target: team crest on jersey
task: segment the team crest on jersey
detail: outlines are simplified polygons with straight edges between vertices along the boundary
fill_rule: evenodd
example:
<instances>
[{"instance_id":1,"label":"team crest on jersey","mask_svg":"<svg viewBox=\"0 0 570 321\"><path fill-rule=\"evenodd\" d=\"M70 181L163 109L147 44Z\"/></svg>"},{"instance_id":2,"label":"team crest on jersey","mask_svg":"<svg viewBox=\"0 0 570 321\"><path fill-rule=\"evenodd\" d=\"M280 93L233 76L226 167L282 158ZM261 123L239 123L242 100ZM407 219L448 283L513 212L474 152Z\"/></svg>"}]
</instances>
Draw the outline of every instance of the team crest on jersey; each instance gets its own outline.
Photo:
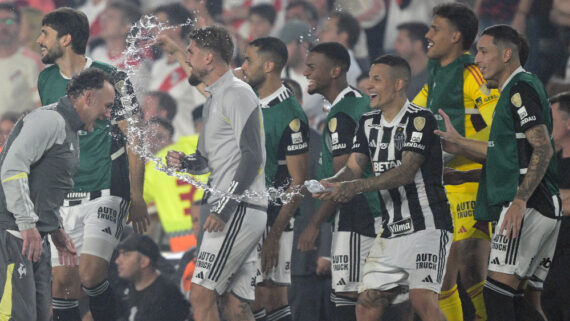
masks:
<instances>
[{"instance_id":1,"label":"team crest on jersey","mask_svg":"<svg viewBox=\"0 0 570 321\"><path fill-rule=\"evenodd\" d=\"M395 146L397 150L401 150L405 144L406 136L404 132L404 128L402 127L398 127L395 134L394 135L394 140Z\"/></svg>"},{"instance_id":2,"label":"team crest on jersey","mask_svg":"<svg viewBox=\"0 0 570 321\"><path fill-rule=\"evenodd\" d=\"M414 118L414 126L417 131L421 131L425 126L426 120L424 117L418 117Z\"/></svg>"},{"instance_id":3,"label":"team crest on jersey","mask_svg":"<svg viewBox=\"0 0 570 321\"><path fill-rule=\"evenodd\" d=\"M487 86L485 83L481 85L480 88L481 94L482 92L485 96L489 96L491 93L491 91Z\"/></svg>"},{"instance_id":4,"label":"team crest on jersey","mask_svg":"<svg viewBox=\"0 0 570 321\"><path fill-rule=\"evenodd\" d=\"M522 99L519 93L517 92L511 96L511 102L515 107L520 108L522 105Z\"/></svg>"},{"instance_id":5,"label":"team crest on jersey","mask_svg":"<svg viewBox=\"0 0 570 321\"><path fill-rule=\"evenodd\" d=\"M121 92L125 82L124 80L121 80L116 83L115 84L115 90L120 93Z\"/></svg>"},{"instance_id":6,"label":"team crest on jersey","mask_svg":"<svg viewBox=\"0 0 570 321\"><path fill-rule=\"evenodd\" d=\"M295 132L298 132L300 129L300 121L297 117L296 119L294 119L289 123L289 127Z\"/></svg>"},{"instance_id":7,"label":"team crest on jersey","mask_svg":"<svg viewBox=\"0 0 570 321\"><path fill-rule=\"evenodd\" d=\"M335 116L334 118L330 119L329 124L328 122L329 131L331 132L335 132L337 128L337 120Z\"/></svg>"}]
</instances>

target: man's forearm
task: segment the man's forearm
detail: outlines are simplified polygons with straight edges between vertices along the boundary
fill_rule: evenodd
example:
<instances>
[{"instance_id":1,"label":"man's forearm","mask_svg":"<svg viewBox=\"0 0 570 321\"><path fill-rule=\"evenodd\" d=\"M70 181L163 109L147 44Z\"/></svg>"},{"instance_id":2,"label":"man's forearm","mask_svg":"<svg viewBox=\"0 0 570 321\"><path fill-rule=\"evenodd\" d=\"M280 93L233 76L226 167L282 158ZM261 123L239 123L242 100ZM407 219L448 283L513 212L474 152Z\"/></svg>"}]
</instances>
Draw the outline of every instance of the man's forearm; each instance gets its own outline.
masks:
<instances>
[{"instance_id":1,"label":"man's forearm","mask_svg":"<svg viewBox=\"0 0 570 321\"><path fill-rule=\"evenodd\" d=\"M274 234L276 237L280 237L283 231L286 229L289 222L294 215L299 206L302 200L303 196L296 194L290 199L288 203L283 205L280 210L278 215L272 226L271 225L270 233ZM291 186L286 192L290 193L294 191Z\"/></svg>"},{"instance_id":2,"label":"man's forearm","mask_svg":"<svg viewBox=\"0 0 570 321\"><path fill-rule=\"evenodd\" d=\"M540 148L534 148L533 152L532 152L527 171L519 187L515 198L519 199L525 202L529 199L543 178L547 170L552 154L552 149L547 146L544 146Z\"/></svg>"},{"instance_id":3,"label":"man's forearm","mask_svg":"<svg viewBox=\"0 0 570 321\"><path fill-rule=\"evenodd\" d=\"M327 200L328 201L323 201L321 202L319 207L313 216L309 224L313 224L314 226L318 228L323 222L333 214L334 214L337 209L339 204L333 201Z\"/></svg>"},{"instance_id":4,"label":"man's forearm","mask_svg":"<svg viewBox=\"0 0 570 321\"><path fill-rule=\"evenodd\" d=\"M474 140L466 138L462 138L457 143L460 150L458 154L459 154L475 162L480 163L485 163L486 159L487 149L489 143L485 141Z\"/></svg>"}]
</instances>

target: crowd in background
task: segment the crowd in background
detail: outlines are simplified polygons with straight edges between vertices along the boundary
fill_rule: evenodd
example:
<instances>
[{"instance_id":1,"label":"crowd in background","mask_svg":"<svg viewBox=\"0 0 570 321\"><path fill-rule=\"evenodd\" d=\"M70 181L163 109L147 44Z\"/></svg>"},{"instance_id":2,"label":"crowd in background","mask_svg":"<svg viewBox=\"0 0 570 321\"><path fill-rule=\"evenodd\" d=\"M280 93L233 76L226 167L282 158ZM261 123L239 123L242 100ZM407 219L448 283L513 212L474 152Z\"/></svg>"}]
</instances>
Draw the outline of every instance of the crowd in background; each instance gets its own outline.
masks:
<instances>
[{"instance_id":1,"label":"crowd in background","mask_svg":"<svg viewBox=\"0 0 570 321\"><path fill-rule=\"evenodd\" d=\"M236 45L233 60L234 68L242 65L247 44L256 38L270 36L279 37L287 46L289 58L282 76L294 91L307 115L315 137L326 119L323 96L307 93L308 80L304 76L306 52L313 45L320 42L338 42L348 49L352 63L346 77L350 85L366 92L370 62L383 53L395 53L407 60L411 67L412 81L408 90L408 97L411 101L427 81L427 42L424 36L428 32L434 6L450 0L171 0L15 0L20 11L16 15L0 8L0 133L0 146L4 143L12 127L21 115L41 105L37 89L38 74L45 68L40 59L40 46L35 42L39 34L43 15L58 7L68 6L84 11L92 27L86 56L121 68L136 67L134 82L147 126L147 142L150 151L162 157L174 144L184 150L195 148L202 117L202 105L206 99L199 87L188 86L188 70L169 49L173 44L185 48L187 35L193 27L221 25L229 29ZM526 36L530 44L530 53L525 68L538 75L546 86L549 96L570 90L570 0L530 0L532 4L529 11L518 10L520 4L528 0L462 0L474 9L480 20L480 30L498 23L509 24ZM163 251L184 252L196 245L198 234L199 202L203 193L189 183L157 173L150 161L146 171L145 193L153 223L148 233L159 243ZM308 276L315 275L323 280L314 288L325 317L331 312L327 296L330 291L330 262L325 259L330 254L330 236L323 227L318 251L303 253L293 250L293 287L304 282L316 282ZM126 59L126 39L130 29L144 15L154 15L157 21L172 27L160 32L156 44L138 53L138 57ZM296 238L313 209L312 199L307 198L302 206L302 214L295 226ZM183 269L172 278L181 282L184 289L189 290L192 273ZM318 157L318 138L311 138L311 163L314 168ZM174 192L164 186L176 186ZM300 304L292 298L291 305ZM192 261L186 255L182 261Z\"/></svg>"}]
</instances>

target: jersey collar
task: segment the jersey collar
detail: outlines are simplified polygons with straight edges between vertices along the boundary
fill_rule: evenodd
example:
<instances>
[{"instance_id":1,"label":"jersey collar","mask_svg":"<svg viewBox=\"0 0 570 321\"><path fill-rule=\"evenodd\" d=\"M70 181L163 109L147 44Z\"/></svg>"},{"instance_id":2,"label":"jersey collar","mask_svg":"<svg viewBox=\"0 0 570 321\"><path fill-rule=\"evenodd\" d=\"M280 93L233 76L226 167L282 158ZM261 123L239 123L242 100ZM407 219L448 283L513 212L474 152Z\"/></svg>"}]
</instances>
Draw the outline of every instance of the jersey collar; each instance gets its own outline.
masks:
<instances>
[{"instance_id":1,"label":"jersey collar","mask_svg":"<svg viewBox=\"0 0 570 321\"><path fill-rule=\"evenodd\" d=\"M521 66L519 66L509 77L505 82L500 90L502 92L507 85L512 79L515 75L521 72L525 72L525 69Z\"/></svg>"}]
</instances>

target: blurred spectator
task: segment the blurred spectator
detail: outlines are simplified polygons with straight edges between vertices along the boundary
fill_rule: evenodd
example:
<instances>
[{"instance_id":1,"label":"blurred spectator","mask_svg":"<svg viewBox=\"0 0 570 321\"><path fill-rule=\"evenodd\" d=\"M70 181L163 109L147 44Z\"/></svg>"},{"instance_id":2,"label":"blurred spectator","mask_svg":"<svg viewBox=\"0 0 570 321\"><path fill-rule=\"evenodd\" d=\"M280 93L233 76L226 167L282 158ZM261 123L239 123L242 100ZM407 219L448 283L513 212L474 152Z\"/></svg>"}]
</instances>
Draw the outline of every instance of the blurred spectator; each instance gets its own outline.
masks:
<instances>
[{"instance_id":1,"label":"blurred spectator","mask_svg":"<svg viewBox=\"0 0 570 321\"><path fill-rule=\"evenodd\" d=\"M315 6L310 2L303 0L297 0L289 3L286 8L285 17L285 21L296 20L300 20L307 23L311 28L316 28L319 22L319 15Z\"/></svg>"},{"instance_id":2,"label":"blurred spectator","mask_svg":"<svg viewBox=\"0 0 570 321\"><path fill-rule=\"evenodd\" d=\"M43 16L43 12L38 9L30 7L22 7L21 10L21 18L19 38L19 42L21 46L26 48L36 53L40 53L40 47L36 40L40 32L41 28L41 23Z\"/></svg>"},{"instance_id":3,"label":"blurred spectator","mask_svg":"<svg viewBox=\"0 0 570 321\"><path fill-rule=\"evenodd\" d=\"M177 286L171 283L157 271L157 263L162 257L158 247L148 236L144 235L133 234L118 245L119 254L115 261L117 265L119 277L131 283L127 291L129 307L128 320L135 321L154 321L158 320L181 321L186 320L190 313L190 307Z\"/></svg>"},{"instance_id":4,"label":"blurred spectator","mask_svg":"<svg viewBox=\"0 0 570 321\"><path fill-rule=\"evenodd\" d=\"M157 90L158 91L150 91L145 94L142 105L143 117L144 121L148 121L152 118L157 117L165 119L172 122L177 113L177 103L172 96L165 92Z\"/></svg>"},{"instance_id":5,"label":"blurred spectator","mask_svg":"<svg viewBox=\"0 0 570 321\"><path fill-rule=\"evenodd\" d=\"M117 67L121 67L125 58L123 53L126 49L126 38L131 27L135 23L140 19L142 13L138 7L131 3L124 0L120 0L110 2L102 13L100 21L101 27L100 37L103 41L103 43L90 48L90 55L92 59L110 64Z\"/></svg>"},{"instance_id":6,"label":"blurred spectator","mask_svg":"<svg viewBox=\"0 0 570 321\"><path fill-rule=\"evenodd\" d=\"M54 3L54 1L48 0L25 0L26 5L31 8L39 9L42 13L48 13L55 9L56 7ZM13 2L17 2L19 1L15 1Z\"/></svg>"},{"instance_id":7,"label":"blurred spectator","mask_svg":"<svg viewBox=\"0 0 570 321\"><path fill-rule=\"evenodd\" d=\"M382 51L383 38L378 35L384 35L383 31L385 27L384 21L386 16L386 5L384 0L335 0L335 9L349 13L357 19L361 28L361 35L359 40L356 44L353 49L361 67L368 68L370 62L380 55Z\"/></svg>"},{"instance_id":8,"label":"blurred spectator","mask_svg":"<svg viewBox=\"0 0 570 321\"><path fill-rule=\"evenodd\" d=\"M222 0L182 0L182 4L193 14L197 17L197 26L202 27L214 25L216 21L221 21L222 7Z\"/></svg>"},{"instance_id":9,"label":"blurred spectator","mask_svg":"<svg viewBox=\"0 0 570 321\"><path fill-rule=\"evenodd\" d=\"M361 91L363 93L368 94L368 90L369 78L368 73L362 73L357 79L357 89Z\"/></svg>"},{"instance_id":10,"label":"blurred spectator","mask_svg":"<svg viewBox=\"0 0 570 321\"><path fill-rule=\"evenodd\" d=\"M404 1L398 0L390 0L387 18L386 27L384 35L384 40L383 49L387 52L392 50L396 37L396 27L402 23L411 21L429 24L431 22L432 14L432 9L438 4L446 2L454 2L447 0L408 0Z\"/></svg>"},{"instance_id":11,"label":"blurred spectator","mask_svg":"<svg viewBox=\"0 0 570 321\"><path fill-rule=\"evenodd\" d=\"M151 79L147 90L158 90L166 92L172 96L177 102L178 111L173 121L175 132L174 140L181 136L191 135L195 133L192 123L191 113L194 108L205 101L205 97L201 94L197 88L189 85L187 81L189 73L185 69L184 55L187 44L186 39L192 28L190 25L179 26L189 21L193 21L194 17L185 7L180 4L171 4L157 7L154 12L159 22L166 24L173 28L161 31L160 36L163 52L163 56L154 62L151 72Z\"/></svg>"},{"instance_id":12,"label":"blurred spectator","mask_svg":"<svg viewBox=\"0 0 570 321\"><path fill-rule=\"evenodd\" d=\"M302 97L302 89L298 82L295 81L289 78L283 78L282 80L283 84L293 91L293 93L301 105L303 104Z\"/></svg>"},{"instance_id":13,"label":"blurred spectator","mask_svg":"<svg viewBox=\"0 0 570 321\"><path fill-rule=\"evenodd\" d=\"M101 30L101 15L105 9L107 4L108 0L86 0L78 9L84 13L85 13L88 19L90 26L90 38L98 37Z\"/></svg>"},{"instance_id":14,"label":"blurred spectator","mask_svg":"<svg viewBox=\"0 0 570 321\"><path fill-rule=\"evenodd\" d=\"M169 244L171 251L176 252L185 251L196 245L196 238L200 232L200 205L204 191L186 181L170 175L156 169L156 162L152 160L146 164L144 190L144 198L147 203L153 224L157 215ZM155 156L160 158L164 164L167 152L171 150L181 151L188 155L196 152L198 140L198 135L180 137L178 141L163 147L156 152ZM203 105L199 105L192 113L197 133L201 128L202 122L201 118ZM202 183L206 183L209 174L191 177Z\"/></svg>"},{"instance_id":15,"label":"blurred spectator","mask_svg":"<svg viewBox=\"0 0 570 321\"><path fill-rule=\"evenodd\" d=\"M146 123L146 129L145 136L147 145L149 150L152 154L156 154L160 150L169 145L173 143L174 128L172 126L170 121L166 119L158 117L151 117Z\"/></svg>"},{"instance_id":16,"label":"blurred spectator","mask_svg":"<svg viewBox=\"0 0 570 321\"><path fill-rule=\"evenodd\" d=\"M20 12L14 4L8 3L0 3L0 70L2 70L2 76L0 76L0 115L8 111L21 112L28 110L41 105L37 89L37 78L39 73L43 68L39 55L25 48L21 47L18 41L20 28L21 18Z\"/></svg>"},{"instance_id":17,"label":"blurred spectator","mask_svg":"<svg viewBox=\"0 0 570 321\"><path fill-rule=\"evenodd\" d=\"M429 30L429 28L426 24L418 22L407 22L397 26L398 33L394 44L394 48L397 53L408 62L411 68L412 76L407 92L407 96L410 101L413 100L427 82L428 78L427 63L428 63L427 50L427 39L424 37Z\"/></svg>"},{"instance_id":18,"label":"blurred spectator","mask_svg":"<svg viewBox=\"0 0 570 321\"><path fill-rule=\"evenodd\" d=\"M273 5L267 4L260 4L251 7L248 14L249 34L249 41L262 37L265 37L270 35L274 26L277 14Z\"/></svg>"},{"instance_id":19,"label":"blurred spectator","mask_svg":"<svg viewBox=\"0 0 570 321\"><path fill-rule=\"evenodd\" d=\"M291 20L286 23L279 33L278 38L286 44L288 51L288 60L281 77L289 78L299 83L303 91L302 106L307 114L312 109L321 109L323 105L323 98L320 94L309 95L307 90L308 86L308 81L303 74L305 67L306 52L312 43L313 39L309 25L302 21L298 20Z\"/></svg>"},{"instance_id":20,"label":"blurred spectator","mask_svg":"<svg viewBox=\"0 0 570 321\"><path fill-rule=\"evenodd\" d=\"M13 112L5 112L0 119L0 151L1 151L12 129L19 118L20 114Z\"/></svg>"},{"instance_id":21,"label":"blurred spectator","mask_svg":"<svg viewBox=\"0 0 570 321\"><path fill-rule=\"evenodd\" d=\"M337 42L344 46L347 49L350 56L350 66L346 76L349 85L355 87L357 84L357 77L363 72L355 58L353 50L360 36L360 28L358 20L348 13L343 11L335 11L329 15L319 33L320 42Z\"/></svg>"}]
</instances>

